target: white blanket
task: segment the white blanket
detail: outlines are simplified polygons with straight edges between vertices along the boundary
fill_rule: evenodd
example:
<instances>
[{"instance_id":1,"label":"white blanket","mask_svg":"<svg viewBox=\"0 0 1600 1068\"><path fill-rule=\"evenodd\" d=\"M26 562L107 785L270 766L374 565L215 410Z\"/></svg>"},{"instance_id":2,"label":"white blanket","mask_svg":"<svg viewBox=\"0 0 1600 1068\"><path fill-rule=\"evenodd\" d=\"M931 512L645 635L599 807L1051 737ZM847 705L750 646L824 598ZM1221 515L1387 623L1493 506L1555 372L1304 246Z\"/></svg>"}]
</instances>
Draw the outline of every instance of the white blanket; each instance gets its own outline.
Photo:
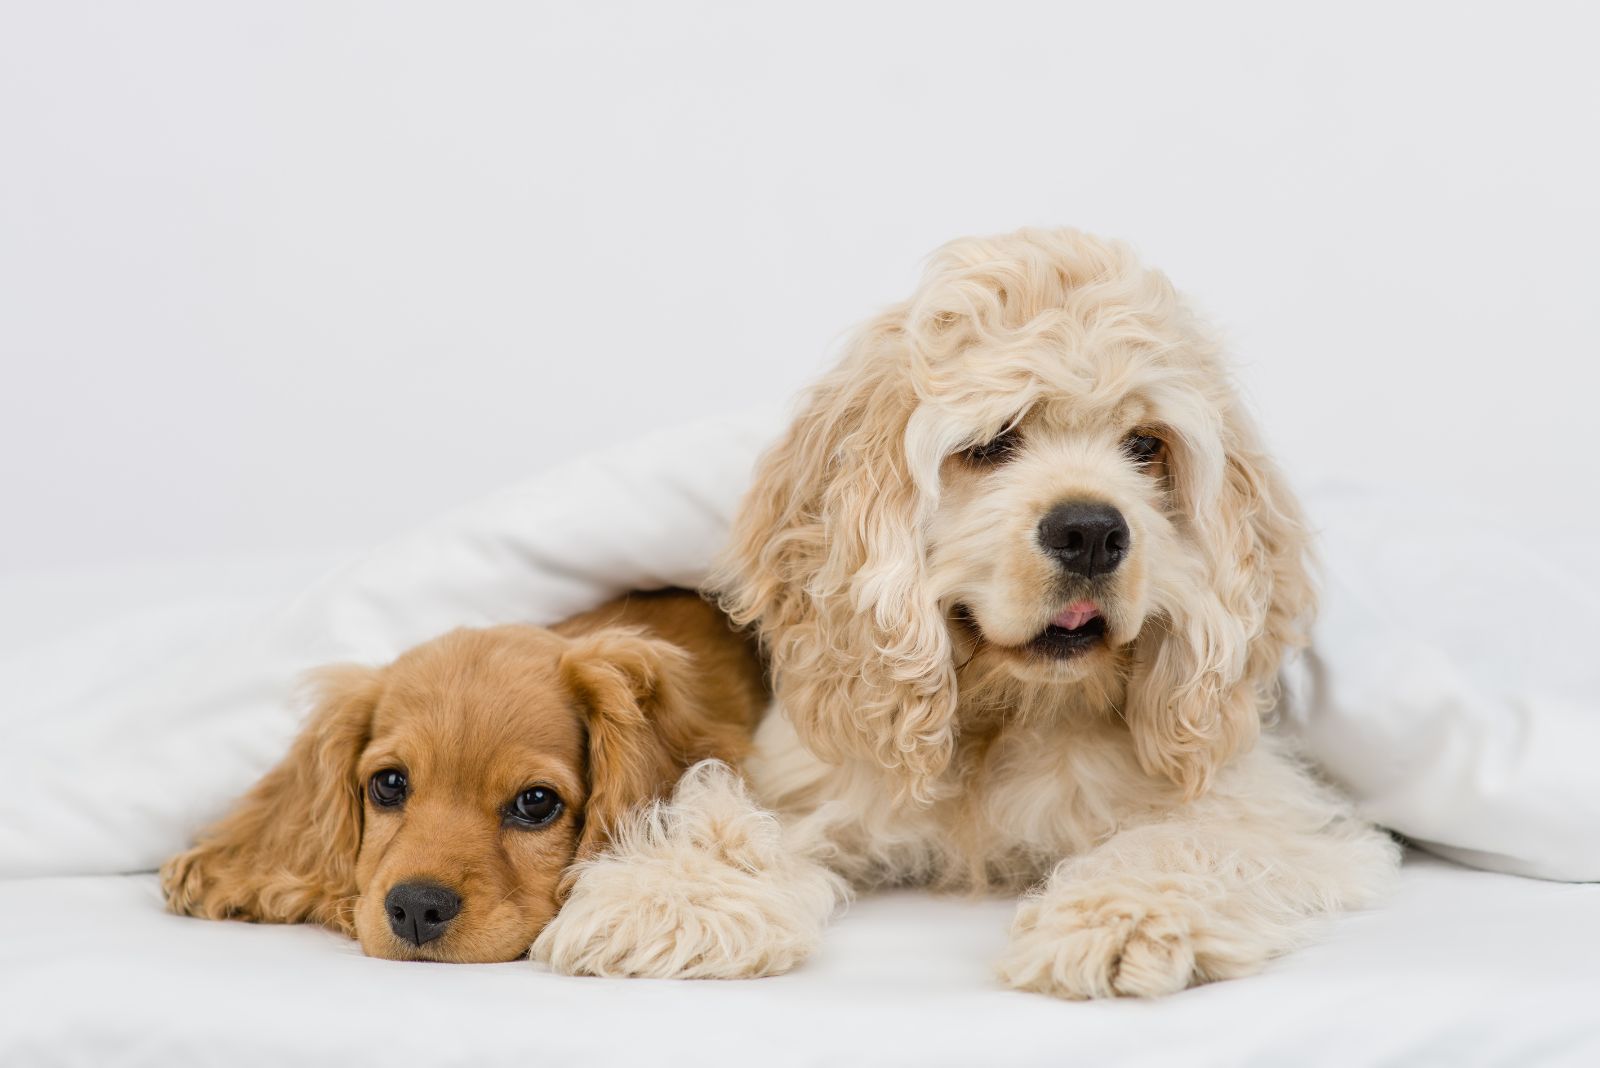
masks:
<instances>
[{"instance_id":1,"label":"white blanket","mask_svg":"<svg viewBox=\"0 0 1600 1068\"><path fill-rule=\"evenodd\" d=\"M1600 886L1567 886L1474 871L1425 856L1408 861L1398 894L1380 909L1338 919L1318 943L1272 964L1263 975L1203 987L1151 1002L1072 1003L1002 989L989 970L1004 945L1013 903L906 892L864 897L831 927L816 956L786 977L732 982L605 980L555 976L528 962L475 966L399 963L362 957L356 944L324 930L202 921L163 914L152 875L0 881L0 915L28 917L0 938L0 1065L339 1066L388 1063L499 1066L765 1066L1186 1065L1593 1065L1600 1062L1600 1016L1593 1009L1600 978Z\"/></svg>"},{"instance_id":2,"label":"white blanket","mask_svg":"<svg viewBox=\"0 0 1600 1068\"><path fill-rule=\"evenodd\" d=\"M252 630L229 634L206 613L172 611L84 630L46 647L27 646L0 660L0 877L151 871L281 755L303 709L293 699L297 677L330 661L386 662L407 646L454 626L513 621L551 622L629 588L697 584L721 541L754 461L781 423L769 417L699 424L583 458L398 538L307 590ZM1352 790L1371 816L1419 841L1474 863L1557 879L1600 879L1600 780L1588 765L1600 746L1600 660L1586 646L1600 626L1594 587L1581 581L1582 545L1543 541L1538 555L1504 551L1518 533L1441 508L1314 492L1309 502L1323 532L1329 578L1315 652L1295 677L1287 718L1316 758Z\"/></svg>"}]
</instances>

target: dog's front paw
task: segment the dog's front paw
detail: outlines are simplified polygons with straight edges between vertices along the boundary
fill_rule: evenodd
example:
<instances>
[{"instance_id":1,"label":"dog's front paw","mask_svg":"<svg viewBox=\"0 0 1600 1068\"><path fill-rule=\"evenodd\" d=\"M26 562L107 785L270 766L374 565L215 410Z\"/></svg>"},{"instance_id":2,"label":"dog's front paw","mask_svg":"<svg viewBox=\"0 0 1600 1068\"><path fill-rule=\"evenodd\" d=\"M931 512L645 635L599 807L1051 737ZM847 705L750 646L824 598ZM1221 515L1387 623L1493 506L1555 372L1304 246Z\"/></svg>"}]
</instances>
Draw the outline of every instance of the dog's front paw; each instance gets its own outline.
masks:
<instances>
[{"instance_id":1,"label":"dog's front paw","mask_svg":"<svg viewBox=\"0 0 1600 1068\"><path fill-rule=\"evenodd\" d=\"M219 918L225 913L226 906L213 900L215 883L211 870L216 858L213 850L200 845L168 859L159 871L161 886L167 909L175 914Z\"/></svg>"},{"instance_id":2,"label":"dog's front paw","mask_svg":"<svg viewBox=\"0 0 1600 1068\"><path fill-rule=\"evenodd\" d=\"M733 772L721 765L702 763L689 771L670 804L653 806L615 840L610 852L583 864L562 909L535 941L530 956L568 974L665 978L749 978L788 972L811 952L845 888L836 875L787 849L777 820L754 804Z\"/></svg>"},{"instance_id":3,"label":"dog's front paw","mask_svg":"<svg viewBox=\"0 0 1600 1068\"><path fill-rule=\"evenodd\" d=\"M567 902L534 943L532 957L563 973L656 978L750 978L788 972L812 950L821 927L818 917L796 910L781 890L756 874L728 867L708 858L705 863L672 870L628 870L627 862L608 858L585 871Z\"/></svg>"},{"instance_id":4,"label":"dog's front paw","mask_svg":"<svg viewBox=\"0 0 1600 1068\"><path fill-rule=\"evenodd\" d=\"M1189 918L1171 903L1156 896L1072 895L1058 897L1047 895L1022 902L1013 925L1009 949L998 966L1002 980L1012 987L1074 999L1120 996L1151 997L1177 992L1196 982L1195 954Z\"/></svg>"}]
</instances>

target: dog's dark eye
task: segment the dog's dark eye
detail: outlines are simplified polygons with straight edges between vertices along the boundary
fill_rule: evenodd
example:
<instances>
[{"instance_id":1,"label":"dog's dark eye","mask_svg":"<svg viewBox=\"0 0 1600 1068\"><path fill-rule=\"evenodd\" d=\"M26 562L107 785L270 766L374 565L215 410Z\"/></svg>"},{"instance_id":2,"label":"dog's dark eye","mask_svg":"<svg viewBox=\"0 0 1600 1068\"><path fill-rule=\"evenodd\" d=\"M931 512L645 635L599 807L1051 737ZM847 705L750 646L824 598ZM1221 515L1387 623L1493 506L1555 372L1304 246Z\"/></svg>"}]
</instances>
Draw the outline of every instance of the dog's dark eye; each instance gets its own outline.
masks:
<instances>
[{"instance_id":1,"label":"dog's dark eye","mask_svg":"<svg viewBox=\"0 0 1600 1068\"><path fill-rule=\"evenodd\" d=\"M1136 432L1125 438L1122 444L1123 451L1134 461L1142 465L1151 463L1161 458L1165 445L1162 439L1153 435Z\"/></svg>"},{"instance_id":2,"label":"dog's dark eye","mask_svg":"<svg viewBox=\"0 0 1600 1068\"><path fill-rule=\"evenodd\" d=\"M381 807L395 807L404 802L408 792L408 782L405 774L397 769L384 769L374 774L369 783L369 793L374 803Z\"/></svg>"},{"instance_id":3,"label":"dog's dark eye","mask_svg":"<svg viewBox=\"0 0 1600 1068\"><path fill-rule=\"evenodd\" d=\"M558 794L548 787L531 787L521 792L507 807L506 814L513 822L532 827L544 826L554 821L562 812L564 805Z\"/></svg>"},{"instance_id":4,"label":"dog's dark eye","mask_svg":"<svg viewBox=\"0 0 1600 1068\"><path fill-rule=\"evenodd\" d=\"M1003 463L1012 457L1020 445L1020 435L1017 429L1013 427L984 443L968 448L963 455L971 462L976 464L993 465Z\"/></svg>"}]
</instances>

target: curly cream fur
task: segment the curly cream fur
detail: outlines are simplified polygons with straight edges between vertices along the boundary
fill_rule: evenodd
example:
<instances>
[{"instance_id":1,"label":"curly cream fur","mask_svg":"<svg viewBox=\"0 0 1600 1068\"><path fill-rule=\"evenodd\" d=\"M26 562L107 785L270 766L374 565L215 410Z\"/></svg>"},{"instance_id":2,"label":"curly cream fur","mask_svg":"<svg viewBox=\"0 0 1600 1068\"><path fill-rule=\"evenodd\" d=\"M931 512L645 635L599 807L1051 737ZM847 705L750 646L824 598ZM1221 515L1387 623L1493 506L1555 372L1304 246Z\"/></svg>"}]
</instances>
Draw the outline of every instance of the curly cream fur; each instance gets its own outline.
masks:
<instances>
[{"instance_id":1,"label":"curly cream fur","mask_svg":"<svg viewBox=\"0 0 1600 1068\"><path fill-rule=\"evenodd\" d=\"M839 366L809 392L789 433L762 462L715 582L734 620L756 626L771 655L780 712L763 724L748 771L762 801L814 834L796 854L861 886L913 882L986 890L1028 890L1000 974L1011 985L1072 997L1160 993L1248 971L1301 940L1313 918L1373 900L1394 873L1397 851L1389 839L1356 819L1273 739L1256 745L1282 656L1299 644L1313 603L1304 522L1233 390L1216 345L1162 274L1142 267L1125 246L1070 231L1025 231L997 238L955 242L936 254L916 295L866 325ZM621 959L650 959L648 974L673 974L678 960L693 974L763 974L774 969L765 924L706 938L684 933L664 957L671 918L654 915L646 928L596 912L585 927L615 932L555 961L568 971L601 970ZM1066 575L1039 545L1038 522L1056 504L1077 499L1114 506L1129 526L1128 556L1112 574L1091 580ZM1036 641L1066 603L1092 596L1106 624L1103 643L1068 660L1038 655ZM671 879L716 871L716 847L706 847L676 874L651 877L653 900L669 899ZM756 879L742 909L783 913L779 881ZM1016 442L1003 463L976 462L966 451L1008 431ZM1159 460L1135 462L1124 443L1135 433L1160 439ZM637 910L618 893L605 906L625 916ZM634 864L625 848L608 865Z\"/></svg>"},{"instance_id":2,"label":"curly cream fur","mask_svg":"<svg viewBox=\"0 0 1600 1068\"><path fill-rule=\"evenodd\" d=\"M702 978L731 978L782 973L812 952L827 919L847 891L842 879L810 860L775 816L757 806L736 774L722 762L706 761L688 769L669 804L651 805L618 835L610 852L578 864L576 884L556 923L547 927L533 945L532 956L560 970L609 975ZM751 946L753 953L733 959L715 949L724 946Z\"/></svg>"}]
</instances>

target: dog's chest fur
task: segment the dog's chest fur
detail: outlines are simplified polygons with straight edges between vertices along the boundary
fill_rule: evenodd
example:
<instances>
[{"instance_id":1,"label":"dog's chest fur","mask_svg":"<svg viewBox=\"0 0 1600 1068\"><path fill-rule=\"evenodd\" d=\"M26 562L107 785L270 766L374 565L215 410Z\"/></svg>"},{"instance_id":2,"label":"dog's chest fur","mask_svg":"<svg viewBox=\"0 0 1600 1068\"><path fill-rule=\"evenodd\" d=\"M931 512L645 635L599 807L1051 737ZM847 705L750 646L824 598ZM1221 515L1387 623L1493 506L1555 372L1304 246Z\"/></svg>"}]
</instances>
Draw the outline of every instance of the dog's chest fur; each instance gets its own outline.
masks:
<instances>
[{"instance_id":1,"label":"dog's chest fur","mask_svg":"<svg viewBox=\"0 0 1600 1068\"><path fill-rule=\"evenodd\" d=\"M1059 860L1087 851L1125 825L1171 809L1180 799L1170 782L1150 776L1139 767L1130 733L1114 712L1074 709L1062 704L1052 716L1030 707L1025 715L973 711L934 803L924 808L896 800L897 780L863 760L833 766L817 759L800 741L786 717L775 710L758 734L758 752L747 767L759 796L778 811L791 815L808 815L825 807L851 814L849 825L834 830L843 853L834 862L857 885L920 883L953 890L1018 891L1039 882Z\"/></svg>"}]
</instances>

